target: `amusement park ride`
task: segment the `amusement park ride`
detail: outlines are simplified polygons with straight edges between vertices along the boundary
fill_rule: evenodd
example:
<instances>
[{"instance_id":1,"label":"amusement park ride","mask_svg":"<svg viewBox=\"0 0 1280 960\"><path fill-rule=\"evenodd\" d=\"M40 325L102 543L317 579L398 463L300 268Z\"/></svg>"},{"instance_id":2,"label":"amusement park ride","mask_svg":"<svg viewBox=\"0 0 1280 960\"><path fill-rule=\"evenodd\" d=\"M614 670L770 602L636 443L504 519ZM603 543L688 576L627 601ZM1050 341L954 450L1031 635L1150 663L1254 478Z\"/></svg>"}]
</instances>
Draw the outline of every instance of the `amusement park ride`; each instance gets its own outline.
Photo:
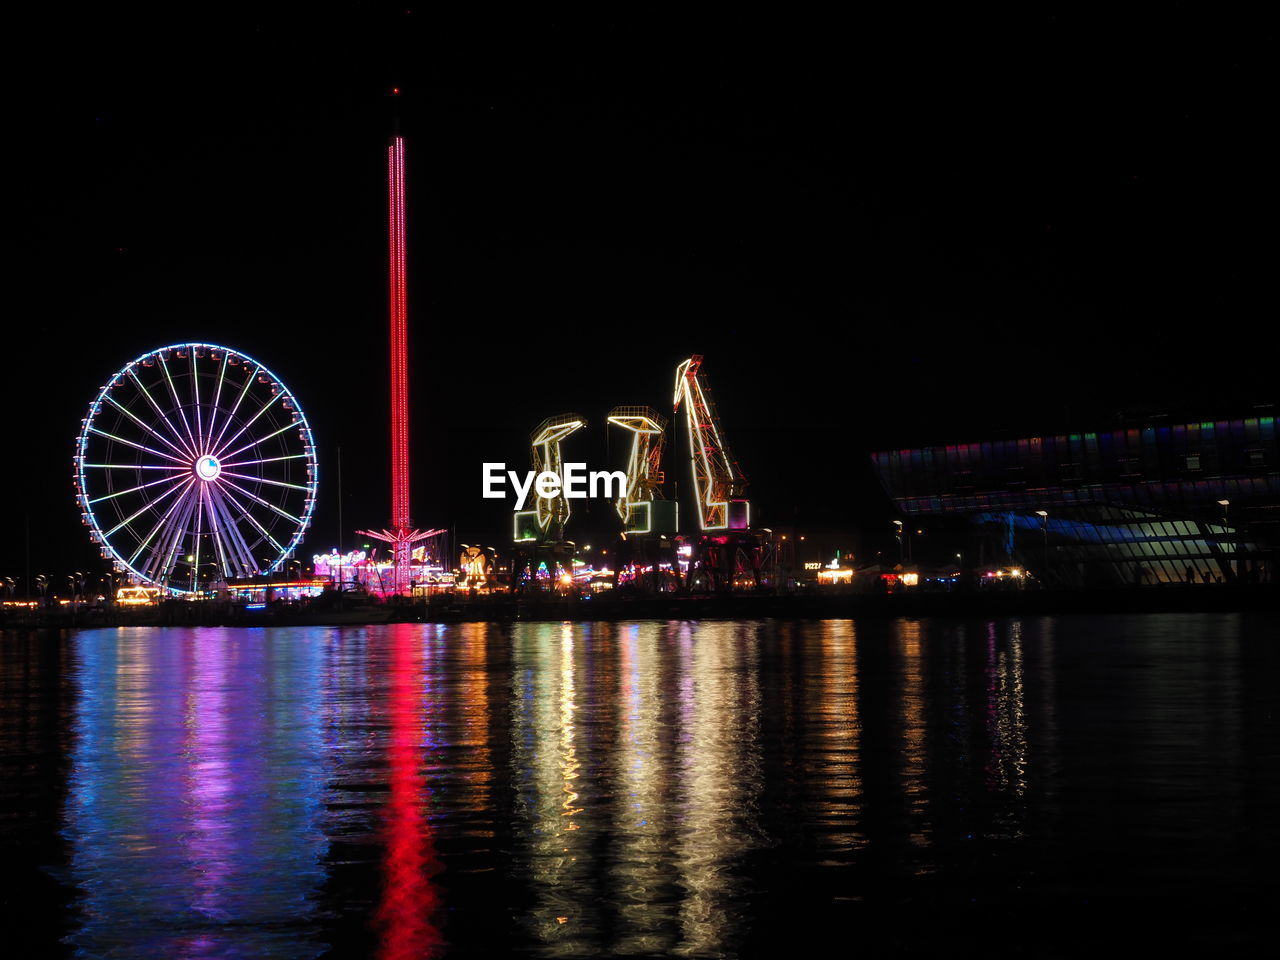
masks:
<instances>
[{"instance_id":1,"label":"amusement park ride","mask_svg":"<svg viewBox=\"0 0 1280 960\"><path fill-rule=\"evenodd\" d=\"M390 544L393 562L392 584L388 592L398 596L412 591L414 583L413 555L415 543L444 536L444 529L421 531L413 528L410 509L409 404L407 330L406 234L404 140L397 134L388 147L388 223L389 245L391 483L391 525L389 529L356 531L366 536Z\"/></svg>"},{"instance_id":2,"label":"amusement park ride","mask_svg":"<svg viewBox=\"0 0 1280 960\"><path fill-rule=\"evenodd\" d=\"M126 364L99 391L82 423L73 460L76 498L91 538L119 574L173 596L199 594L226 580L275 573L288 563L310 523L316 499L317 457L311 430L297 401L274 372L242 352L210 343L182 343L154 350Z\"/></svg>"}]
</instances>

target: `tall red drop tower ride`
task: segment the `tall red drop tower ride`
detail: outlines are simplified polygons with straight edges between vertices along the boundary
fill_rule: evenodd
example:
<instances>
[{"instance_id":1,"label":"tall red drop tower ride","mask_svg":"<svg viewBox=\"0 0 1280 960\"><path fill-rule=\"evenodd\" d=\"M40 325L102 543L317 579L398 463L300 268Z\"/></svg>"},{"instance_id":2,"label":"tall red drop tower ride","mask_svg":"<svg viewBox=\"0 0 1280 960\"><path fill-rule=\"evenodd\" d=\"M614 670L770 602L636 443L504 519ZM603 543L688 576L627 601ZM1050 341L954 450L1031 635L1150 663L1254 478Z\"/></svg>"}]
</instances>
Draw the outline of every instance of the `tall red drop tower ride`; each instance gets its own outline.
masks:
<instances>
[{"instance_id":1,"label":"tall red drop tower ride","mask_svg":"<svg viewBox=\"0 0 1280 960\"><path fill-rule=\"evenodd\" d=\"M388 222L389 244L391 500L391 524L389 529L357 531L363 534L390 544L394 563L394 580L389 593L404 594L411 590L410 568L413 543L438 534L443 531L419 531L412 527L410 507L406 252L405 231L405 163L404 138L396 134L388 145Z\"/></svg>"}]
</instances>

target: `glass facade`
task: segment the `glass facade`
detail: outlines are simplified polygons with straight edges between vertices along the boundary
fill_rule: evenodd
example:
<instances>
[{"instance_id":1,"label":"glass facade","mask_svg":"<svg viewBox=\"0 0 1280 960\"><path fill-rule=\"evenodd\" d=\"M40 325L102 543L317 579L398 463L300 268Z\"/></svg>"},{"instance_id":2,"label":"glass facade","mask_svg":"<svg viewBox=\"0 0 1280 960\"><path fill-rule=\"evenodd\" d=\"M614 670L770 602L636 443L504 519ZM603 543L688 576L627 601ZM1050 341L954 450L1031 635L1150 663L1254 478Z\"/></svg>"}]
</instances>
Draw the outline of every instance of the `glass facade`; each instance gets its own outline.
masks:
<instances>
[{"instance_id":1,"label":"glass facade","mask_svg":"<svg viewBox=\"0 0 1280 960\"><path fill-rule=\"evenodd\" d=\"M1273 580L1280 537L1280 460L1275 416L1244 418L884 451L872 454L873 464L885 488L904 514L965 516L978 527L988 560L1022 563L1048 581L1066 585L1137 584Z\"/></svg>"}]
</instances>

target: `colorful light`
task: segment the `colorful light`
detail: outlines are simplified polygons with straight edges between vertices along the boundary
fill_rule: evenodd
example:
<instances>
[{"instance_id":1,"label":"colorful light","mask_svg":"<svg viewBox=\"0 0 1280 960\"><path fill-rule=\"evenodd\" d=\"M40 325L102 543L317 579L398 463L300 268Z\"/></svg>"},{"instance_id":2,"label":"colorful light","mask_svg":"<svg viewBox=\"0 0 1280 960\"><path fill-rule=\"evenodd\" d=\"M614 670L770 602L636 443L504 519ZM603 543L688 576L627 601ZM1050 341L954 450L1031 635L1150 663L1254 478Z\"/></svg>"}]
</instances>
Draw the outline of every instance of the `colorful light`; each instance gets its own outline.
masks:
<instances>
[{"instance_id":1,"label":"colorful light","mask_svg":"<svg viewBox=\"0 0 1280 960\"><path fill-rule=\"evenodd\" d=\"M398 528L408 528L410 524L408 437L407 289L406 275L404 183L404 139L396 136L388 149L389 187L390 332L391 394L392 525Z\"/></svg>"},{"instance_id":2,"label":"colorful light","mask_svg":"<svg viewBox=\"0 0 1280 960\"><path fill-rule=\"evenodd\" d=\"M395 136L388 147L388 195L390 355L391 513L391 529L379 531L363 530L357 532L391 544L394 570L390 593L403 594L411 590L411 564L412 544L444 531L417 531L412 528L410 504L407 320L405 177L405 149L403 137Z\"/></svg>"},{"instance_id":3,"label":"colorful light","mask_svg":"<svg viewBox=\"0 0 1280 960\"><path fill-rule=\"evenodd\" d=\"M685 408L693 476L700 528L704 530L727 529L730 525L730 501L740 498L746 488L746 478L722 438L718 415L700 374L701 356L695 354L677 367L673 404L673 410L678 411L683 401ZM749 525L749 512L741 525Z\"/></svg>"},{"instance_id":4,"label":"colorful light","mask_svg":"<svg viewBox=\"0 0 1280 960\"><path fill-rule=\"evenodd\" d=\"M565 469L561 446L563 440L586 425L585 419L575 414L563 414L546 418L531 434L531 458L535 473L548 472L563 478ZM537 523L541 530L548 532L553 540L563 537L564 526L571 514L571 509L562 487L553 497L537 496L536 501ZM516 539L521 539L518 532Z\"/></svg>"},{"instance_id":5,"label":"colorful light","mask_svg":"<svg viewBox=\"0 0 1280 960\"><path fill-rule=\"evenodd\" d=\"M279 569L302 541L314 510L318 471L314 440L301 407L282 381L263 364L243 353L214 343L177 343L146 353L125 365L99 391L83 420L75 456L75 489L83 521L105 558L135 583L151 585L175 595L200 595L211 579L250 576ZM268 458L259 454L285 446L294 452ZM119 471L136 471L131 484Z\"/></svg>"},{"instance_id":6,"label":"colorful light","mask_svg":"<svg viewBox=\"0 0 1280 960\"><path fill-rule=\"evenodd\" d=\"M608 416L608 423L623 428L633 434L627 469L627 488L614 504L620 517L628 526L628 532L647 533L651 525L647 503L662 496L661 487L664 477L661 464L667 420L651 408L619 406L613 409ZM644 529L632 529L632 516L638 516L640 503L645 505Z\"/></svg>"}]
</instances>

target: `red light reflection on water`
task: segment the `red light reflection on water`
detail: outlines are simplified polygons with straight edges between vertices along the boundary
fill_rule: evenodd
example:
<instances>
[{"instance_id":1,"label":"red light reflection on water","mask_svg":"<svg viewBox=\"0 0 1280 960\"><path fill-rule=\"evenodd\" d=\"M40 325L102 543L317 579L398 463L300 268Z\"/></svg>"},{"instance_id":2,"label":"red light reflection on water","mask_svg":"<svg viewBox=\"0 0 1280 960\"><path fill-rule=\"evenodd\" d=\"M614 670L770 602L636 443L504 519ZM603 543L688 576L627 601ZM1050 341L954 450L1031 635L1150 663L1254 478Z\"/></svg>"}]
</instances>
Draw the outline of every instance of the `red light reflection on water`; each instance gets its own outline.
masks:
<instances>
[{"instance_id":1,"label":"red light reflection on water","mask_svg":"<svg viewBox=\"0 0 1280 960\"><path fill-rule=\"evenodd\" d=\"M430 794L423 771L424 710L435 705L423 671L422 646L425 640L421 628L408 623L390 627L391 663L389 702L390 741L388 750L390 795L386 808L386 850L383 897L375 918L382 937L378 956L390 960L437 956L443 948L443 936L434 921L440 897L432 879L441 868L436 854L432 827L424 809Z\"/></svg>"}]
</instances>

